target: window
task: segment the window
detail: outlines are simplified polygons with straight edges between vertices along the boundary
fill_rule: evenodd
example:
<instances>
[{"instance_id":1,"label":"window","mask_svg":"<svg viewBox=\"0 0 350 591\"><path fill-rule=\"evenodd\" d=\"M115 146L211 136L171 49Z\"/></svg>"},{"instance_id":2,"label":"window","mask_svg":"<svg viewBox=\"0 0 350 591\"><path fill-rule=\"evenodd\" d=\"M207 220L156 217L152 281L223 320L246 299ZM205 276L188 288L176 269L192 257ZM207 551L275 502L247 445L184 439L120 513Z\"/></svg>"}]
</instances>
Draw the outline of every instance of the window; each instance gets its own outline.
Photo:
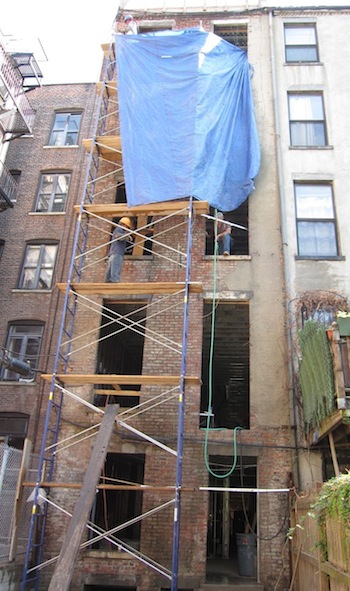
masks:
<instances>
[{"instance_id":1,"label":"window","mask_svg":"<svg viewBox=\"0 0 350 591\"><path fill-rule=\"evenodd\" d=\"M250 421L250 383L249 334L249 306L246 302L242 303L220 301L215 308L215 325L214 334L212 334L213 308L212 301L204 303L202 346L202 382L200 420L200 427L205 428L209 422L210 427L232 429L238 426L249 429Z\"/></svg>"},{"instance_id":2,"label":"window","mask_svg":"<svg viewBox=\"0 0 350 591\"><path fill-rule=\"evenodd\" d=\"M12 202L16 202L18 189L21 173L21 171L15 170L10 170L9 172L14 182L14 183L11 188L11 194L10 198Z\"/></svg>"},{"instance_id":3,"label":"window","mask_svg":"<svg viewBox=\"0 0 350 591\"><path fill-rule=\"evenodd\" d=\"M56 244L47 244L27 244L21 273L18 287L22 289L50 289L52 285L52 281L54 268L58 245Z\"/></svg>"},{"instance_id":4,"label":"window","mask_svg":"<svg viewBox=\"0 0 350 591\"><path fill-rule=\"evenodd\" d=\"M228 221L232 224L231 229L231 244L230 255L249 255L249 236L248 227L249 219L248 215L249 199L246 199L236 210L229 212L225 212L224 219ZM205 254L210 256L214 254L215 218L215 209L211 207L209 212L210 216L206 222L206 250Z\"/></svg>"},{"instance_id":5,"label":"window","mask_svg":"<svg viewBox=\"0 0 350 591\"><path fill-rule=\"evenodd\" d=\"M11 324L9 327L5 348L9 355L20 361L27 363L34 369L38 369L38 361L44 325L40 323L31 323L23 321ZM2 366L1 369L0 380L19 381L21 377L19 373ZM33 379L35 377L33 373Z\"/></svg>"},{"instance_id":6,"label":"window","mask_svg":"<svg viewBox=\"0 0 350 591\"><path fill-rule=\"evenodd\" d=\"M1 259L4 251L5 241L1 239L0 239L0 261Z\"/></svg>"},{"instance_id":7,"label":"window","mask_svg":"<svg viewBox=\"0 0 350 591\"><path fill-rule=\"evenodd\" d=\"M0 412L0 441L4 441L11 447L22 449L27 433L29 421L29 415L16 412Z\"/></svg>"},{"instance_id":8,"label":"window","mask_svg":"<svg viewBox=\"0 0 350 591\"><path fill-rule=\"evenodd\" d=\"M289 93L289 110L290 124L291 146L303 146L307 147L318 146L324 146L327 144L326 135L326 131L323 102L323 98L321 93L314 93L310 94L302 93Z\"/></svg>"},{"instance_id":9,"label":"window","mask_svg":"<svg viewBox=\"0 0 350 591\"><path fill-rule=\"evenodd\" d=\"M297 62L319 62L316 33L316 24L286 24L284 28L285 44L285 50L286 62L290 63Z\"/></svg>"},{"instance_id":10,"label":"window","mask_svg":"<svg viewBox=\"0 0 350 591\"><path fill-rule=\"evenodd\" d=\"M70 174L57 173L55 174L42 174L41 176L39 189L35 209L36 212L61 212L65 211L67 197L70 178Z\"/></svg>"},{"instance_id":11,"label":"window","mask_svg":"<svg viewBox=\"0 0 350 591\"><path fill-rule=\"evenodd\" d=\"M99 342L96 373L104 374L123 374L139 376L142 372L142 366L144 342L144 334L146 318L145 303L127 304L104 301ZM139 403L139 394L140 386L136 380L136 385L121 386L118 395L116 385L97 385L94 404L100 406L117 403L124 407L132 407ZM123 390L127 390L126 395L122 395ZM132 391L136 395L131 395Z\"/></svg>"},{"instance_id":12,"label":"window","mask_svg":"<svg viewBox=\"0 0 350 591\"><path fill-rule=\"evenodd\" d=\"M333 198L332 185L328 183L317 183L311 184L295 183L295 190L296 209L297 223L298 254L301 256L322 257L333 257L338 255L338 251L335 216Z\"/></svg>"},{"instance_id":13,"label":"window","mask_svg":"<svg viewBox=\"0 0 350 591\"><path fill-rule=\"evenodd\" d=\"M219 24L221 23L214 24L214 33L235 46L247 51L248 47L247 30L247 24L243 23L236 23L238 22L229 24L225 23Z\"/></svg>"},{"instance_id":14,"label":"window","mask_svg":"<svg viewBox=\"0 0 350 591\"><path fill-rule=\"evenodd\" d=\"M81 113L71 113L63 112L61 113L56 113L55 119L50 139L49 145L54 146L66 146L77 145L78 141L78 136L81 119Z\"/></svg>"}]
</instances>

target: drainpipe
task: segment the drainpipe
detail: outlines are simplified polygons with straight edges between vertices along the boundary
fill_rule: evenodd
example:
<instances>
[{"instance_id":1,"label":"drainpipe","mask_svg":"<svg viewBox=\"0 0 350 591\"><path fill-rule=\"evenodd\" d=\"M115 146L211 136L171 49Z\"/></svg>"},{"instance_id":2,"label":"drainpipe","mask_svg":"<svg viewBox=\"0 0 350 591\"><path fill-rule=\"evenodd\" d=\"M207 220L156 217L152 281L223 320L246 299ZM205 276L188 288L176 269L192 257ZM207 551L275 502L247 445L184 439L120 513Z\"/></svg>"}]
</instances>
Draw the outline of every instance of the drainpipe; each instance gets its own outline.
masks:
<instances>
[{"instance_id":1,"label":"drainpipe","mask_svg":"<svg viewBox=\"0 0 350 591\"><path fill-rule=\"evenodd\" d=\"M280 122L278 103L274 44L273 25L273 10L268 10L269 22L270 50L271 71L272 73L273 98L274 121L275 129L275 137L277 156L277 164L278 182L280 201L281 223L284 269L284 278L286 286L287 301L286 302L286 311L287 321L289 324L289 315L288 298L291 294L290 273L290 267L287 238L286 206L285 193L284 176L281 147ZM293 360L291 355L288 362L290 381L290 399L292 416L291 421L294 434L294 441L296 456L296 467L298 486L300 485L300 465L297 435L297 417L296 406L297 404L294 383L293 372ZM288 327L287 332L287 339L288 351L292 351L292 344L291 331Z\"/></svg>"}]
</instances>

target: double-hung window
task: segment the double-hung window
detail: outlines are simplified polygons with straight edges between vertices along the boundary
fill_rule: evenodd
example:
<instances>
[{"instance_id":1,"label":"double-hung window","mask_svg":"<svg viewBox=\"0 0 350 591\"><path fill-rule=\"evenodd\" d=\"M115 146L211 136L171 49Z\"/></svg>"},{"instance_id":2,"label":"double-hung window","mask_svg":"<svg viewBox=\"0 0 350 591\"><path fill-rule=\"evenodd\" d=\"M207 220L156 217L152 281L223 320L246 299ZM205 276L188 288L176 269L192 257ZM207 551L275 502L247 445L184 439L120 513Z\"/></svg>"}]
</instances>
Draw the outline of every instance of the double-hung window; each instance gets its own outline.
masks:
<instances>
[{"instance_id":1,"label":"double-hung window","mask_svg":"<svg viewBox=\"0 0 350 591\"><path fill-rule=\"evenodd\" d=\"M50 289L52 285L53 274L57 252L58 244L48 243L35 243L33 244L27 244L23 263L18 287L22 289Z\"/></svg>"},{"instance_id":2,"label":"double-hung window","mask_svg":"<svg viewBox=\"0 0 350 591\"><path fill-rule=\"evenodd\" d=\"M292 146L303 147L311 147L326 146L327 144L325 119L322 93L288 93L291 144Z\"/></svg>"},{"instance_id":3,"label":"double-hung window","mask_svg":"<svg viewBox=\"0 0 350 591\"><path fill-rule=\"evenodd\" d=\"M68 190L70 179L70 174L64 173L56 173L54 174L42 174L41 176L39 188L35 207L35 211L43 213L56 212L65 212Z\"/></svg>"},{"instance_id":4,"label":"double-hung window","mask_svg":"<svg viewBox=\"0 0 350 591\"><path fill-rule=\"evenodd\" d=\"M81 113L61 112L56 114L50 138L49 146L70 146L78 144L78 137L82 115Z\"/></svg>"},{"instance_id":5,"label":"double-hung window","mask_svg":"<svg viewBox=\"0 0 350 591\"><path fill-rule=\"evenodd\" d=\"M285 49L285 58L287 63L319 62L316 30L316 24L299 24L291 23L284 25Z\"/></svg>"},{"instance_id":6,"label":"double-hung window","mask_svg":"<svg viewBox=\"0 0 350 591\"><path fill-rule=\"evenodd\" d=\"M330 183L294 183L295 193L297 225L298 255L308 257L334 257L338 255L338 248L335 215L332 186Z\"/></svg>"},{"instance_id":7,"label":"double-hung window","mask_svg":"<svg viewBox=\"0 0 350 591\"><path fill-rule=\"evenodd\" d=\"M38 369L38 362L44 326L43 323L38 323L21 321L12 323L9 327L5 348L9 356L24 362L34 369ZM17 381L21 378L20 374L3 366L0 371L0 379L5 380ZM32 379L34 379L34 373Z\"/></svg>"}]
</instances>

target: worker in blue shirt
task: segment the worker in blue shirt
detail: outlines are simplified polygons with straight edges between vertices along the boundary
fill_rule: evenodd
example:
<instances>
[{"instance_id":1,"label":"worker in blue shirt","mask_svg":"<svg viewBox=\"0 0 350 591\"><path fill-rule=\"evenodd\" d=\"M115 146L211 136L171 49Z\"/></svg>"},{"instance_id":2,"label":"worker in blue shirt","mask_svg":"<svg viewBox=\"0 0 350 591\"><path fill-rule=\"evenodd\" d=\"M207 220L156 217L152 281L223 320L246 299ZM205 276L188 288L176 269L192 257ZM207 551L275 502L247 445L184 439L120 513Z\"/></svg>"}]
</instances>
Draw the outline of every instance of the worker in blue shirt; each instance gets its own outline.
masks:
<instances>
[{"instance_id":1,"label":"worker in blue shirt","mask_svg":"<svg viewBox=\"0 0 350 591\"><path fill-rule=\"evenodd\" d=\"M122 269L125 252L128 246L131 246L133 242L130 234L130 230L133 230L133 224L131 219L127 217L121 217L113 232L108 257L108 265L105 278L105 282L119 282Z\"/></svg>"},{"instance_id":2,"label":"worker in blue shirt","mask_svg":"<svg viewBox=\"0 0 350 591\"><path fill-rule=\"evenodd\" d=\"M231 253L231 226L224 221L224 215L222 212L217 213L218 222L217 220L216 234L215 239L218 245L218 251L219 255L229 256Z\"/></svg>"}]
</instances>

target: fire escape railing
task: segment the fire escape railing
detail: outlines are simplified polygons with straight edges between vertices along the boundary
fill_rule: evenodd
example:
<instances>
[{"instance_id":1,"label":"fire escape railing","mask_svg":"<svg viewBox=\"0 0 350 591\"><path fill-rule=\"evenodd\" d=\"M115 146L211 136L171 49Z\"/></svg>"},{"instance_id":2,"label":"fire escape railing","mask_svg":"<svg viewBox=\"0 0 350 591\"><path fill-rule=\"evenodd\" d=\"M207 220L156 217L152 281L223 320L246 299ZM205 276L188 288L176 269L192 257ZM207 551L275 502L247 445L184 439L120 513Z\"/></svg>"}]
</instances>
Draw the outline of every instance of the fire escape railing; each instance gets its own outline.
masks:
<instances>
[{"instance_id":1,"label":"fire escape railing","mask_svg":"<svg viewBox=\"0 0 350 591\"><path fill-rule=\"evenodd\" d=\"M0 116L0 124L5 134L12 134L19 135L32 132L35 114L24 91L23 84L23 78L10 54L6 52L0 41L0 77L5 87L9 97L14 105L10 105L9 110L4 110Z\"/></svg>"}]
</instances>

